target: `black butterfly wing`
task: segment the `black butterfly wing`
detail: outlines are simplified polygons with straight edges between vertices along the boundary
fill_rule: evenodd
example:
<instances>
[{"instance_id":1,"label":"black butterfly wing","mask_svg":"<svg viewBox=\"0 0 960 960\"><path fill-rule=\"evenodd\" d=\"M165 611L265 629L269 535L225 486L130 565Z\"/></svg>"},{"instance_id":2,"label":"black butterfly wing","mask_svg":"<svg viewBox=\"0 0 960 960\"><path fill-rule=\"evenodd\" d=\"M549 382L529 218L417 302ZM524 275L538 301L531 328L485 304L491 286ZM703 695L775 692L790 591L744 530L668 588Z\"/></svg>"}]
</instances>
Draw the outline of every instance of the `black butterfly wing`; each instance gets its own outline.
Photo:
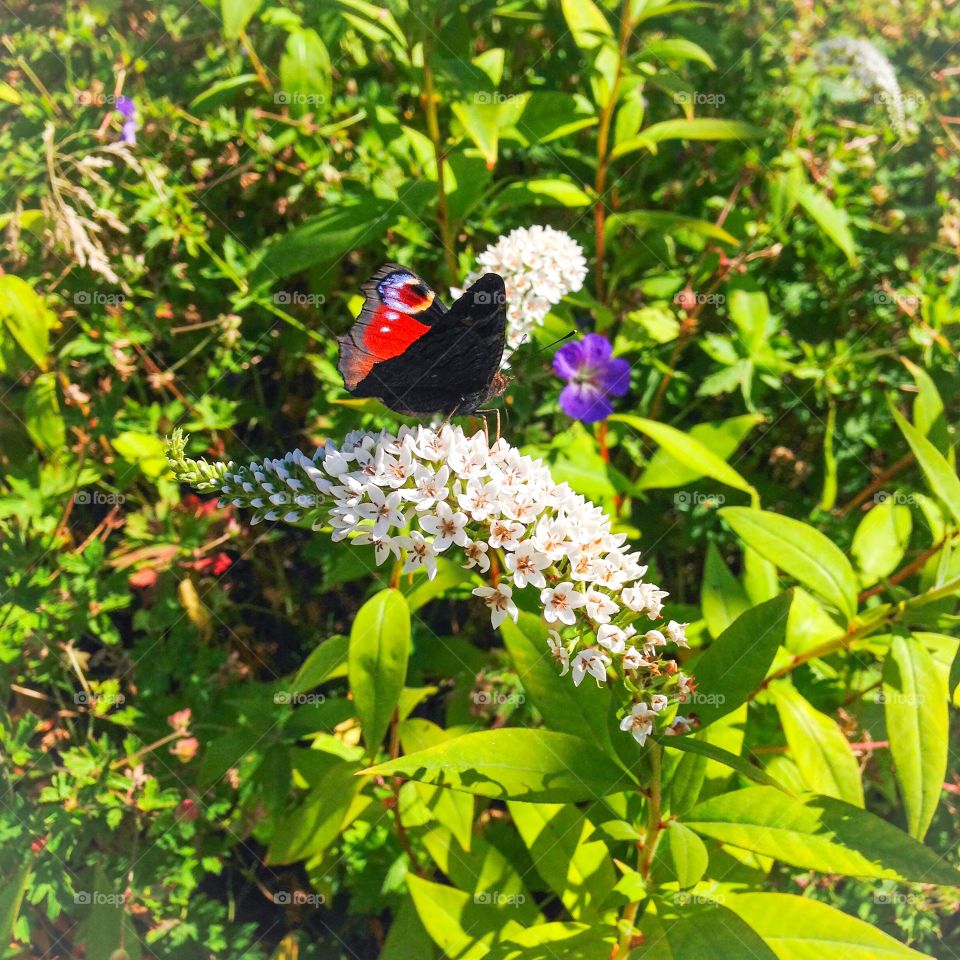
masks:
<instances>
[{"instance_id":1,"label":"black butterfly wing","mask_svg":"<svg viewBox=\"0 0 960 960\"><path fill-rule=\"evenodd\" d=\"M461 415L471 413L491 395L491 385L500 365L504 348L506 327L506 295L502 278L495 274L486 274L468 289L454 305L431 325L428 331L411 343L403 353L372 365L365 377L351 390L355 395L376 397L397 412L421 415L437 413Z\"/></svg>"},{"instance_id":2,"label":"black butterfly wing","mask_svg":"<svg viewBox=\"0 0 960 960\"><path fill-rule=\"evenodd\" d=\"M386 263L360 288L366 297L359 316L347 334L338 338L340 353L338 368L348 390L353 392L376 364L400 355L413 343L426 334L433 324L445 315L446 308L434 292L414 271L395 263Z\"/></svg>"}]
</instances>

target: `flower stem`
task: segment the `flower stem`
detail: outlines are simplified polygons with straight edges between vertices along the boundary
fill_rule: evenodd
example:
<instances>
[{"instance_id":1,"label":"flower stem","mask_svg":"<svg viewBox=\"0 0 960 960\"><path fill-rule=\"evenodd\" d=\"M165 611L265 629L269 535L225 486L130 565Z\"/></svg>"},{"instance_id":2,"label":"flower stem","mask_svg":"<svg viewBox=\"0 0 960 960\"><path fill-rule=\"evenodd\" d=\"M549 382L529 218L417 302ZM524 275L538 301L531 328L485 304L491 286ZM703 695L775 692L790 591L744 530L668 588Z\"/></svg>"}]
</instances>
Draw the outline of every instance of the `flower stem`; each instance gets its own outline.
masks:
<instances>
[{"instance_id":1,"label":"flower stem","mask_svg":"<svg viewBox=\"0 0 960 960\"><path fill-rule=\"evenodd\" d=\"M595 283L597 299L603 303L605 295L605 226L606 210L604 196L610 159L609 154L609 140L610 130L616 107L623 70L623 66L633 26L633 22L629 15L630 0L624 0L621 10L619 37L619 54L615 76L608 100L601 109L598 126L597 159L597 167L594 188L595 193L594 208L595 234Z\"/></svg>"},{"instance_id":2,"label":"flower stem","mask_svg":"<svg viewBox=\"0 0 960 960\"><path fill-rule=\"evenodd\" d=\"M423 50L423 79L424 87L422 97L428 135L433 145L437 179L438 201L438 223L444 255L444 259L449 284L454 285L459 281L453 231L444 182L444 155L439 123L433 75L429 60L430 49L428 43L424 41Z\"/></svg>"},{"instance_id":3,"label":"flower stem","mask_svg":"<svg viewBox=\"0 0 960 960\"><path fill-rule=\"evenodd\" d=\"M639 854L638 871L646 882L649 878L654 855L662 827L661 747L656 742L650 742L650 756L651 776L647 809L647 826L642 847ZM634 927L641 901L630 902L625 908L620 921L620 935L617 945L612 952L610 960L623 960L630 951L634 934Z\"/></svg>"}]
</instances>

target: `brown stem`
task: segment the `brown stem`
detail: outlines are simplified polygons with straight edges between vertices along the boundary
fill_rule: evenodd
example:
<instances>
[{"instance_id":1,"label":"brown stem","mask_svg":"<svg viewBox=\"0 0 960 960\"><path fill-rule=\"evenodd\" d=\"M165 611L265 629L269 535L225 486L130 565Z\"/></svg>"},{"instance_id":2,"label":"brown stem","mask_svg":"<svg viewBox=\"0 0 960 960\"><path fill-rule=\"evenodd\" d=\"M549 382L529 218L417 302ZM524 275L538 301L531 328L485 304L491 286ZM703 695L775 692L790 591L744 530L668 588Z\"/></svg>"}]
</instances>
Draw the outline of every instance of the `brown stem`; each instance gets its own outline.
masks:
<instances>
[{"instance_id":1,"label":"brown stem","mask_svg":"<svg viewBox=\"0 0 960 960\"><path fill-rule=\"evenodd\" d=\"M648 881L655 851L663 826L661 818L661 747L656 743L651 742L650 749L651 778L647 812L647 827L639 857L638 870L645 882ZM619 939L610 956L610 960L624 960L631 949L634 926L641 901L634 901L625 906L621 919L621 931Z\"/></svg>"},{"instance_id":2,"label":"brown stem","mask_svg":"<svg viewBox=\"0 0 960 960\"><path fill-rule=\"evenodd\" d=\"M400 777L392 777L389 782L393 797L393 812L399 841L410 862L412 868L415 874L420 877L426 877L426 872L420 863L414 851L405 827L402 822L400 807L400 789L402 782ZM399 754L400 745L399 740L399 713L395 710L391 722L389 750L391 759L396 759Z\"/></svg>"},{"instance_id":3,"label":"brown stem","mask_svg":"<svg viewBox=\"0 0 960 960\"><path fill-rule=\"evenodd\" d=\"M439 123L433 75L429 62L429 45L425 42L423 48L423 76L424 88L422 97L428 134L433 146L436 170L438 193L438 223L448 281L450 285L457 285L458 275L454 236L444 182L444 155Z\"/></svg>"},{"instance_id":4,"label":"brown stem","mask_svg":"<svg viewBox=\"0 0 960 960\"><path fill-rule=\"evenodd\" d=\"M854 509L859 506L885 486L887 482L915 461L913 452L907 454L882 473L878 475L846 505L836 511L837 515L841 517L845 516Z\"/></svg>"},{"instance_id":5,"label":"brown stem","mask_svg":"<svg viewBox=\"0 0 960 960\"><path fill-rule=\"evenodd\" d=\"M938 553L960 533L959 529L950 533L935 545L921 552L916 558L884 581L859 594L858 601L862 602L871 597L883 592L887 587L897 585L921 569L928 559Z\"/></svg>"},{"instance_id":6,"label":"brown stem","mask_svg":"<svg viewBox=\"0 0 960 960\"><path fill-rule=\"evenodd\" d=\"M605 222L606 210L604 196L610 159L609 154L609 137L623 72L623 63L626 56L633 24L629 14L629 0L624 0L621 12L619 35L619 54L616 73L607 103L602 107L598 121L597 168L594 187L595 193L594 210L595 232L595 283L597 300L603 302L605 294Z\"/></svg>"}]
</instances>

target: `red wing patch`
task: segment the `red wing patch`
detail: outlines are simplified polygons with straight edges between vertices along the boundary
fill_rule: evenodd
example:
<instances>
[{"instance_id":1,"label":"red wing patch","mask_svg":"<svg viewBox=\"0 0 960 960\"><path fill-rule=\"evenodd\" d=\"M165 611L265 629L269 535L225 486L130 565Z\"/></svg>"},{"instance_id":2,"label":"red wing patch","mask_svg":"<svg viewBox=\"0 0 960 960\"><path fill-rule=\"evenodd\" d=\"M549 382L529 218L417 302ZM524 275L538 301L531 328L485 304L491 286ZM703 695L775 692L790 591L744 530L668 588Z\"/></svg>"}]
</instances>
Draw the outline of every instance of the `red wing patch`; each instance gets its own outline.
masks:
<instances>
[{"instance_id":1,"label":"red wing patch","mask_svg":"<svg viewBox=\"0 0 960 960\"><path fill-rule=\"evenodd\" d=\"M357 321L346 336L339 338L340 348L339 369L348 390L352 390L368 375L375 364L402 354L430 329L429 323L421 323L413 317L420 315L430 318L443 309L432 290L413 271L389 263L381 268L363 288L366 295L364 306Z\"/></svg>"}]
</instances>

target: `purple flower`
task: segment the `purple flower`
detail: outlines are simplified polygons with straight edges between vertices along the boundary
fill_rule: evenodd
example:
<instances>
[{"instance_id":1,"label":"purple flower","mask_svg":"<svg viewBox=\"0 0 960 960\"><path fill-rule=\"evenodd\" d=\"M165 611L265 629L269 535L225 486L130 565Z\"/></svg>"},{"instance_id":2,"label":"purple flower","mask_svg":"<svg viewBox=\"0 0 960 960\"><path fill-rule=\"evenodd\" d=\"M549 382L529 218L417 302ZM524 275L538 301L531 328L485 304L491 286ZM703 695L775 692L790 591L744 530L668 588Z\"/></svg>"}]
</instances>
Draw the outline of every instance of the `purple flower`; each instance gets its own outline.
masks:
<instances>
[{"instance_id":1,"label":"purple flower","mask_svg":"<svg viewBox=\"0 0 960 960\"><path fill-rule=\"evenodd\" d=\"M630 367L626 360L612 357L612 345L607 338L599 334L591 333L578 342L569 343L558 350L554 357L553 368L557 375L569 381L560 394L559 400L562 410L570 417L586 423L592 423L604 420L614 411L610 396L622 396L628 391Z\"/></svg>"},{"instance_id":2,"label":"purple flower","mask_svg":"<svg viewBox=\"0 0 960 960\"><path fill-rule=\"evenodd\" d=\"M124 117L124 121L121 132L121 141L128 145L136 145L136 132L139 126L137 118L137 113L136 106L133 100L125 96L119 96L116 101L116 110Z\"/></svg>"}]
</instances>

